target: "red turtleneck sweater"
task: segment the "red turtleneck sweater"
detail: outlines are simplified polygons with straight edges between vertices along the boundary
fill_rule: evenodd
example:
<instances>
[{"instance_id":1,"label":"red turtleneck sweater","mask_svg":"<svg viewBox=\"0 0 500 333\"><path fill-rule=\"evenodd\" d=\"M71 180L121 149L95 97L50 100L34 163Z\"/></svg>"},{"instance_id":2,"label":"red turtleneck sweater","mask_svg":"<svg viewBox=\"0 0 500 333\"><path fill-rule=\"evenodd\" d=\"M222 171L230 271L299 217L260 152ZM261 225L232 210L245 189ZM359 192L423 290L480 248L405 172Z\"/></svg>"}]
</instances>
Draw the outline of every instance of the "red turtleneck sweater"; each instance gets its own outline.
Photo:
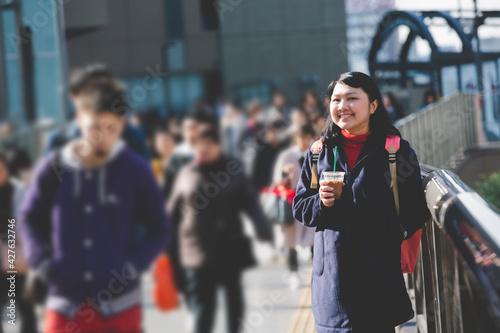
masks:
<instances>
[{"instance_id":1,"label":"red turtleneck sweater","mask_svg":"<svg viewBox=\"0 0 500 333\"><path fill-rule=\"evenodd\" d=\"M349 172L353 168L356 162L362 148L367 138L371 133L371 131L367 133L360 135L354 135L348 133L342 129L341 131L342 135L342 141L347 160L348 168Z\"/></svg>"}]
</instances>

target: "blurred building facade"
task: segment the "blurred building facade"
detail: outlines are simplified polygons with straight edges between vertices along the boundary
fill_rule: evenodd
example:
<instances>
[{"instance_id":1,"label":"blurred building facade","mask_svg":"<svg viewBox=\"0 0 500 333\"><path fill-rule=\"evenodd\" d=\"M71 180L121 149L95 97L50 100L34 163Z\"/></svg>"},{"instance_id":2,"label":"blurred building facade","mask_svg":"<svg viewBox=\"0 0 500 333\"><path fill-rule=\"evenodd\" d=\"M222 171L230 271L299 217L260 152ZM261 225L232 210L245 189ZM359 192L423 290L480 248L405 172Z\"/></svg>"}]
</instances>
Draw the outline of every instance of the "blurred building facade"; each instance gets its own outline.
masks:
<instances>
[{"instance_id":1,"label":"blurred building facade","mask_svg":"<svg viewBox=\"0 0 500 333\"><path fill-rule=\"evenodd\" d=\"M166 48L166 58L169 75L168 89L169 107L174 112L181 112L187 109L191 102L199 98L205 98L212 99L223 94L220 50L220 42L219 21L214 1L198 0L194 1L172 0L165 0L167 33Z\"/></svg>"},{"instance_id":2,"label":"blurred building facade","mask_svg":"<svg viewBox=\"0 0 500 333\"><path fill-rule=\"evenodd\" d=\"M139 110L147 108L156 108L165 113L167 91L166 82L167 75L165 68L166 15L164 0L133 1L111 0L74 0L65 2L64 9L66 43L69 69L92 62L104 62L117 77L128 86L129 94L129 101L132 109Z\"/></svg>"},{"instance_id":3,"label":"blurred building facade","mask_svg":"<svg viewBox=\"0 0 500 333\"><path fill-rule=\"evenodd\" d=\"M368 56L372 41L380 21L387 12L396 8L395 0L345 0L345 7L347 27L347 51L349 63L349 69L354 71L369 72L368 63ZM387 41L379 56L388 59L393 59L399 56L398 41L398 37L395 33Z\"/></svg>"},{"instance_id":4,"label":"blurred building facade","mask_svg":"<svg viewBox=\"0 0 500 333\"><path fill-rule=\"evenodd\" d=\"M299 102L301 96L307 89L322 93L330 81L339 73L347 70L347 55L344 51L346 43L346 30L344 5L343 1L310 0L306 2L297 0L214 1L210 0L190 1L166 0L167 20L167 60L171 84L176 94L171 96L172 100L171 105L174 109L182 109L184 100L200 96L208 97L213 100L220 96L227 96L243 102L256 98L268 103L273 92L278 91L285 93L294 102Z\"/></svg>"},{"instance_id":5,"label":"blurred building facade","mask_svg":"<svg viewBox=\"0 0 500 333\"><path fill-rule=\"evenodd\" d=\"M196 99L203 98L213 102L222 96L238 98L243 102L256 97L267 103L274 91L284 92L293 103L298 103L303 93L308 89L322 95L331 79L348 69L345 10L343 1L313 0L255 0L251 1L171 0L126 1L118 0L75 0L69 1L47 0L34 1L22 0L0 0L1 15L0 34L3 38L0 63L0 119L9 119L19 123L27 123L46 118L62 121L72 118L71 106L67 98L67 78L71 68L93 62L103 62L127 85L132 110L158 109L162 115L185 112ZM32 30L31 43L16 42L25 32Z\"/></svg>"},{"instance_id":6,"label":"blurred building facade","mask_svg":"<svg viewBox=\"0 0 500 333\"><path fill-rule=\"evenodd\" d=\"M65 111L65 103L61 93L66 75L65 68L64 33L62 29L61 1L4 0L0 0L0 35L2 39L0 43L0 121L8 119L20 124L28 123L37 119L48 118L63 118Z\"/></svg>"},{"instance_id":7,"label":"blurred building facade","mask_svg":"<svg viewBox=\"0 0 500 333\"><path fill-rule=\"evenodd\" d=\"M340 73L348 70L346 47L346 23L344 1L312 0L305 1L297 0L254 0L252 1L238 1L239 5L230 5L235 1L219 1L219 9L222 61L225 92L243 100L259 97L266 102L271 92L277 90L286 94L292 102L297 103L305 90L311 90L322 94L331 80Z\"/></svg>"}]
</instances>

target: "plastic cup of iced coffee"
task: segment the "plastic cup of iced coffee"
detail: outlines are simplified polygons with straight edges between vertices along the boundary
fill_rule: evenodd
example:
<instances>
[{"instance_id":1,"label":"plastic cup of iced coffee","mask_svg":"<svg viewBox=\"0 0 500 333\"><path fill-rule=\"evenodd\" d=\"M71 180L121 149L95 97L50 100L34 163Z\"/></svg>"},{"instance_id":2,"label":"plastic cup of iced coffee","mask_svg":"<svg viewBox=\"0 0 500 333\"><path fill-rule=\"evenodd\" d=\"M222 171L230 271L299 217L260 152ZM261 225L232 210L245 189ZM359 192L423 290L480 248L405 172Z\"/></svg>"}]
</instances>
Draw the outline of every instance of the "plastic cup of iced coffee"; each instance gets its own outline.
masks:
<instances>
[{"instance_id":1,"label":"plastic cup of iced coffee","mask_svg":"<svg viewBox=\"0 0 500 333\"><path fill-rule=\"evenodd\" d=\"M341 198L344 180L344 178L345 172L341 171L326 171L322 172L322 182L326 185L333 188L333 198L337 199Z\"/></svg>"}]
</instances>

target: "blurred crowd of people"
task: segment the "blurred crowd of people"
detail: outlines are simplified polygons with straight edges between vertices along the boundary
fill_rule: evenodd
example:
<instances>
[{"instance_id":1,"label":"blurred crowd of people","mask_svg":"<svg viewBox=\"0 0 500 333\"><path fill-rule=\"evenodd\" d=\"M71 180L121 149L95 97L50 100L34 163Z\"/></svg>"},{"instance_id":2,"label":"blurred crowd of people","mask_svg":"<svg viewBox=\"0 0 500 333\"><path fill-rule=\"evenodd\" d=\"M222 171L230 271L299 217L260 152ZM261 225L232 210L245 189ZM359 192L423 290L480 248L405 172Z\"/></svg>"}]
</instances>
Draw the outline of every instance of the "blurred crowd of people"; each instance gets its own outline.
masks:
<instances>
[{"instance_id":1,"label":"blurred crowd of people","mask_svg":"<svg viewBox=\"0 0 500 333\"><path fill-rule=\"evenodd\" d=\"M244 269L255 265L251 241L245 234L240 214L244 213L253 225L257 239L273 243L277 259L283 258L291 272L289 282L291 289L300 286L298 248L309 249L312 258L314 230L296 222L271 226L264 213L259 198L264 191L279 186L295 190L307 150L318 137L327 117L324 101L311 91L305 93L299 105L291 105L284 94L276 92L268 106L256 99L244 104L222 98L213 106L199 99L185 115L163 118L154 110L130 114L125 99L125 91L104 65L91 65L74 71L70 79L70 98L75 108L75 120L44 138L43 157L35 169L26 151L14 140L3 140L0 156L0 215L2 219L2 247L8 245L6 221L12 218L20 219L18 244L22 243L27 263L19 272L18 302L22 321L21 332L36 332L37 323L34 308L23 296L46 303L45 332L51 332L66 325L86 311L92 311L99 320L94 320L95 325L114 325L107 316L113 314L128 318L129 332L139 325L130 321L140 317L140 298L137 294L138 278L105 300L99 300L99 293L111 277L110 268L135 276L146 270L160 253L167 252L174 268L175 282L192 315L192 332L210 332L213 325L217 287L222 285L226 296L228 332L237 332L244 312L241 276ZM392 93L384 95L384 102L393 122L403 117L404 112ZM5 123L0 130L3 139L13 134L12 124ZM31 287L32 280L49 289L23 292L23 286ZM19 249L19 266L24 258ZM7 260L3 248L1 262ZM6 270L2 279L6 284Z\"/></svg>"}]
</instances>

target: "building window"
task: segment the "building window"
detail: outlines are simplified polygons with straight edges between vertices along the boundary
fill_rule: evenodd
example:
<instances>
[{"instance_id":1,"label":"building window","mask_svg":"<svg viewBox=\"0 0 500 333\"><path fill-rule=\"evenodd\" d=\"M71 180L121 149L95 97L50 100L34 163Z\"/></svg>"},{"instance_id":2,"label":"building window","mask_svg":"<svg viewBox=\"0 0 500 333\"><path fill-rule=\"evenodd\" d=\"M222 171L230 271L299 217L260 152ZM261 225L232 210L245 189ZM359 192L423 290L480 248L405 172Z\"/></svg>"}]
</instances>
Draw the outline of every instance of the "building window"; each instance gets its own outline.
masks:
<instances>
[{"instance_id":1,"label":"building window","mask_svg":"<svg viewBox=\"0 0 500 333\"><path fill-rule=\"evenodd\" d=\"M202 30L208 31L217 30L219 29L219 19L216 6L214 0L200 0L201 20L201 26Z\"/></svg>"},{"instance_id":2,"label":"building window","mask_svg":"<svg viewBox=\"0 0 500 333\"><path fill-rule=\"evenodd\" d=\"M179 71L185 69L185 58L184 42L181 40L170 40L167 45L167 55L168 71Z\"/></svg>"},{"instance_id":3,"label":"building window","mask_svg":"<svg viewBox=\"0 0 500 333\"><path fill-rule=\"evenodd\" d=\"M232 87L230 95L241 103L241 105L245 105L254 100L258 100L264 104L268 104L271 102L271 98L273 91L272 85L268 82L256 82L252 83L244 84Z\"/></svg>"}]
</instances>

